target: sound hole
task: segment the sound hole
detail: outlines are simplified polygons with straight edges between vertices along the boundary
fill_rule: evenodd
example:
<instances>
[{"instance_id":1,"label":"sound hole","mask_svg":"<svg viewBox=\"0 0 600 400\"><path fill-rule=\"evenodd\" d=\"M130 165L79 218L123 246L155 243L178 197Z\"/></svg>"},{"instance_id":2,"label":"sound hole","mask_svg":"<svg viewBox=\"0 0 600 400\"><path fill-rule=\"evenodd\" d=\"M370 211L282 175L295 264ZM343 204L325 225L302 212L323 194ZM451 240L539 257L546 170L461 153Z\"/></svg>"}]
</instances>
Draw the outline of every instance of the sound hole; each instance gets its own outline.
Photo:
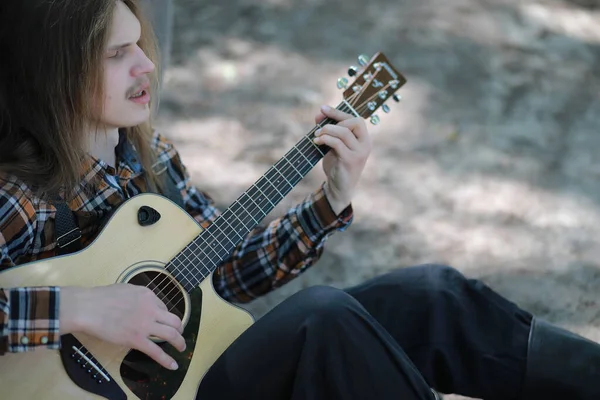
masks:
<instances>
[{"instance_id":1,"label":"sound hole","mask_svg":"<svg viewBox=\"0 0 600 400\"><path fill-rule=\"evenodd\" d=\"M150 288L156 294L158 298L164 302L168 310L182 319L185 313L185 307L184 294L181 288L176 282L173 277L164 273L157 271L146 271L135 275L131 280L130 278L129 283Z\"/></svg>"}]
</instances>

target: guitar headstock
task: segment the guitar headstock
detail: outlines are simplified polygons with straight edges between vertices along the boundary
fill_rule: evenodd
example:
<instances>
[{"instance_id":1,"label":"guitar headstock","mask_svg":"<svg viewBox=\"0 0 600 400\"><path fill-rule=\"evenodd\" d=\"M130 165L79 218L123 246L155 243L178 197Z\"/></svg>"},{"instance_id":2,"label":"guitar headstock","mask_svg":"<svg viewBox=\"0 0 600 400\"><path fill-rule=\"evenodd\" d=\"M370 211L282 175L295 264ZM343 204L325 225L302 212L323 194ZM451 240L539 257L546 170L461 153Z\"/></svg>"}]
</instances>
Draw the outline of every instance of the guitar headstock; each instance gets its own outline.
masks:
<instances>
[{"instance_id":1,"label":"guitar headstock","mask_svg":"<svg viewBox=\"0 0 600 400\"><path fill-rule=\"evenodd\" d=\"M351 67L348 72L351 77L356 76L354 82L350 83L346 77L338 79L338 89L346 89L343 94L345 101L363 118L370 118L371 123L375 124L379 124L379 117L373 113L380 108L386 113L390 112L390 107L385 103L390 97L398 103L401 98L395 92L407 82L406 78L394 68L385 55L379 52L370 59L364 55L358 56L358 61L361 68Z\"/></svg>"}]
</instances>

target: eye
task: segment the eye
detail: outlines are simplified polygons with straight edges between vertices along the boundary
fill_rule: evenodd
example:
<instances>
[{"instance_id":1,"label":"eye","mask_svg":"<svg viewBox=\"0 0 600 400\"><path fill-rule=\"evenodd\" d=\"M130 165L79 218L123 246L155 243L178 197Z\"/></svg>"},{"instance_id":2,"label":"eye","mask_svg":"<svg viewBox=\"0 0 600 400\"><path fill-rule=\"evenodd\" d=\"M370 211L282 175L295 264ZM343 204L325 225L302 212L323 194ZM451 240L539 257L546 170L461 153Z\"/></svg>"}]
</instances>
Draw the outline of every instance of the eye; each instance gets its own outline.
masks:
<instances>
[{"instance_id":1,"label":"eye","mask_svg":"<svg viewBox=\"0 0 600 400\"><path fill-rule=\"evenodd\" d=\"M124 51L120 49L115 51L107 58L115 59L118 59L122 57L124 52Z\"/></svg>"}]
</instances>

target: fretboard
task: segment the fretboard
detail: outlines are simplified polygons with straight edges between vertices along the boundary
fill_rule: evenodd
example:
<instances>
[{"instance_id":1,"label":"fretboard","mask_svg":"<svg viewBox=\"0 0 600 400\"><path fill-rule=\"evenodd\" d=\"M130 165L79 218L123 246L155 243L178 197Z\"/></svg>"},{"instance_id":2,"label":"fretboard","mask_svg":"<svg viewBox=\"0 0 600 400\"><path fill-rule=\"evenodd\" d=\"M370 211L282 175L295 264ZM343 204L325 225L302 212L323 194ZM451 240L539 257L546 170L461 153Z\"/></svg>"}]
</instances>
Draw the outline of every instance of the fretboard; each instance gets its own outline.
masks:
<instances>
[{"instance_id":1,"label":"fretboard","mask_svg":"<svg viewBox=\"0 0 600 400\"><path fill-rule=\"evenodd\" d=\"M323 157L329 151L329 147L322 145L317 145L313 142L315 130L327 124L333 124L337 122L327 118L316 126L296 144L259 179L235 201L207 228L170 261L166 268L170 271L188 292L195 288L228 257L235 248L276 206L312 169ZM344 102L338 105L337 109L351 113L350 107Z\"/></svg>"}]
</instances>

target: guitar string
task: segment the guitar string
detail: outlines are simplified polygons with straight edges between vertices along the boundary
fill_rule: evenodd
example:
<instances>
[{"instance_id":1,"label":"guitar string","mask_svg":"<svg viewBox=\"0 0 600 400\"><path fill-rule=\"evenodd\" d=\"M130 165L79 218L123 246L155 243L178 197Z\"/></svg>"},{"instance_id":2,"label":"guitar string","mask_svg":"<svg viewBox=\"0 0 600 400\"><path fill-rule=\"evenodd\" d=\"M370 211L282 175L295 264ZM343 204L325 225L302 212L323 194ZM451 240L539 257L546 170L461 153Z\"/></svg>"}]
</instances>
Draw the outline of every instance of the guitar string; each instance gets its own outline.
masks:
<instances>
[{"instance_id":1,"label":"guitar string","mask_svg":"<svg viewBox=\"0 0 600 400\"><path fill-rule=\"evenodd\" d=\"M309 162L308 171L301 173L301 181L304 177L316 164L312 165L308 157L312 157L318 154L323 155L323 154L317 145L310 139L310 135L314 134L314 133L318 128L323 126L322 124L327 121L325 119L323 122L317 125L296 145L294 147L298 146L300 143L300 151L305 151L308 149L312 148L313 153L307 156L301 153L297 158L292 161L297 162L301 157L306 158ZM108 359L113 361L110 361L104 366L101 368L104 370L103 372L107 373L106 369L107 370L114 360L115 356L119 353L124 349L126 349L126 346L118 346L115 350L115 352L113 356ZM263 205L268 205L268 203L272 203L268 197L274 195L277 190L273 190L269 187L270 191L266 196L265 200L268 202ZM89 351L83 344L78 350L79 352L84 354L87 356L91 355ZM168 311L172 311L175 308L180 304L181 300L180 300ZM167 279L172 279L168 275L158 284L161 285ZM345 106L342 102L342 107L338 106L340 110L344 111ZM156 276L147 286L147 287L151 285L156 278ZM172 290L165 297L171 296ZM204 268L210 270L204 264L203 266ZM206 276L200 272L203 277L206 278ZM84 366L88 363L86 362L81 366ZM175 289L178 290L178 286L175 286ZM260 210L260 206L258 206L257 209ZM234 204L239 201L235 200ZM284 173L290 172L286 170ZM238 200L242 198L242 194ZM244 226L243 221L240 221ZM202 260L199 260L202 265ZM220 254L214 253L218 256ZM270 171L267 171L266 175ZM206 253L204 256L208 256ZM303 170L302 166L300 169ZM159 293L154 292L158 295ZM208 226L207 230L210 228ZM311 143L309 144L305 142ZM261 180L259 179L257 182ZM247 193L248 191L244 192Z\"/></svg>"},{"instance_id":2,"label":"guitar string","mask_svg":"<svg viewBox=\"0 0 600 400\"><path fill-rule=\"evenodd\" d=\"M361 89L364 88L369 87L378 76L382 69L380 66L378 69L376 67L375 73L368 73L363 74L363 78L368 75L369 75L369 79L365 79L365 83L363 85ZM386 89L390 86L390 81L388 81L387 85L383 88L378 91L368 99L366 100L361 104L357 106L357 109L362 107L367 103L371 101L374 97L378 96L381 91Z\"/></svg>"},{"instance_id":3,"label":"guitar string","mask_svg":"<svg viewBox=\"0 0 600 400\"><path fill-rule=\"evenodd\" d=\"M388 83L378 92L374 94L369 98L367 99L360 105L356 108L362 108L360 107L366 108L364 107L368 108L368 103L373 99L379 96L379 93L384 90L386 90L390 87L390 83Z\"/></svg>"}]
</instances>

